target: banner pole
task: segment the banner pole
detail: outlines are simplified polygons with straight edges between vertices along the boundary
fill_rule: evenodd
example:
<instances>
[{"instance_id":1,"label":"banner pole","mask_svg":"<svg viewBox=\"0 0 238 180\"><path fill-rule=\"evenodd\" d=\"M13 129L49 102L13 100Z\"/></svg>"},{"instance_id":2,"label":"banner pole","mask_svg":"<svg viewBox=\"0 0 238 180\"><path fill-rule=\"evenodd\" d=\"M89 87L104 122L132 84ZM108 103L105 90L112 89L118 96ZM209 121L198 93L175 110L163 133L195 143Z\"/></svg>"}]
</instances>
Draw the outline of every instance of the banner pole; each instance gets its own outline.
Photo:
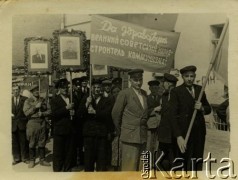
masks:
<instances>
[{"instance_id":1,"label":"banner pole","mask_svg":"<svg viewBox=\"0 0 238 180\"><path fill-rule=\"evenodd\" d=\"M72 72L73 70L74 69L70 68L70 102L72 105L73 101L73 90L72 77ZM71 120L73 120L73 115L74 114L70 113Z\"/></svg>"},{"instance_id":2,"label":"banner pole","mask_svg":"<svg viewBox=\"0 0 238 180\"><path fill-rule=\"evenodd\" d=\"M226 33L229 23L229 22L227 19L226 22L223 28L221 35L219 39L218 44L215 49L215 52L214 52L212 57L210 63L206 76L205 80L202 86L202 89L201 90L197 101L200 102L204 91L209 77L211 71L214 66L214 64L220 49ZM197 110L195 109L192 116L191 121L189 125L189 126L185 139L185 144L187 144L192 128L197 112Z\"/></svg>"},{"instance_id":3,"label":"banner pole","mask_svg":"<svg viewBox=\"0 0 238 180\"><path fill-rule=\"evenodd\" d=\"M89 74L90 72L89 77L89 87L90 85L89 97L93 96L92 95L92 64L90 64L90 70Z\"/></svg>"}]
</instances>

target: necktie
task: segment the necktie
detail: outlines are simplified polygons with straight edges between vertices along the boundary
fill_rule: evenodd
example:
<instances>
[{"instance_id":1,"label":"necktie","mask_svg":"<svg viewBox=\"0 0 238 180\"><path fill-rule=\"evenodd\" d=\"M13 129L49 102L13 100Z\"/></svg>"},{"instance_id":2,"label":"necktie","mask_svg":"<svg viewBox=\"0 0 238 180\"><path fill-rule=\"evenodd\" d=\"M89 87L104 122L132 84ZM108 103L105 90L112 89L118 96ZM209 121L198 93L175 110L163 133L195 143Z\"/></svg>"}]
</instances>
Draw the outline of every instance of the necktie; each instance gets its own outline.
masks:
<instances>
[{"instance_id":1,"label":"necktie","mask_svg":"<svg viewBox=\"0 0 238 180\"><path fill-rule=\"evenodd\" d=\"M194 91L193 93L193 88L194 87L190 86L188 87L187 87L189 91L193 98L195 98Z\"/></svg>"}]
</instances>

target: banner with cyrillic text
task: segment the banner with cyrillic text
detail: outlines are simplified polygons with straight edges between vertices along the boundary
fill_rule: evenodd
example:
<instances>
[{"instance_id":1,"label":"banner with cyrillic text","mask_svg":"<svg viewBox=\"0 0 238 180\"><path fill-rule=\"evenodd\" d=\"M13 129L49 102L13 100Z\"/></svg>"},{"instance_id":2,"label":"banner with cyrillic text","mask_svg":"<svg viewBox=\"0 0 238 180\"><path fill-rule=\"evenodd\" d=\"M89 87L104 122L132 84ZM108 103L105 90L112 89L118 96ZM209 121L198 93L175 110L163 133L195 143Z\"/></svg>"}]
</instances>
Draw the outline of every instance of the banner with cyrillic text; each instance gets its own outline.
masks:
<instances>
[{"instance_id":1,"label":"banner with cyrillic text","mask_svg":"<svg viewBox=\"0 0 238 180\"><path fill-rule=\"evenodd\" d=\"M126 68L140 68L152 72L169 72L174 64L174 57L180 33L163 31L153 30L129 23L100 16L92 16L91 36L90 57L91 64L95 64L112 66Z\"/></svg>"}]
</instances>

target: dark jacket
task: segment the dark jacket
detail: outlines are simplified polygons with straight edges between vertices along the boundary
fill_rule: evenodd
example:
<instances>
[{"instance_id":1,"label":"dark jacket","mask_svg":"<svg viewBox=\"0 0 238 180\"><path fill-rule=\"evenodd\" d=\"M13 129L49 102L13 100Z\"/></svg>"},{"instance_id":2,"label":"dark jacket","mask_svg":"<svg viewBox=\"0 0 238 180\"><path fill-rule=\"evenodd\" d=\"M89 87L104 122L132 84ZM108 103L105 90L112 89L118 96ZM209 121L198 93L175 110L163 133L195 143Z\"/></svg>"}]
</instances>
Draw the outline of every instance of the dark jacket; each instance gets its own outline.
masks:
<instances>
[{"instance_id":1,"label":"dark jacket","mask_svg":"<svg viewBox=\"0 0 238 180\"><path fill-rule=\"evenodd\" d=\"M172 108L169 105L169 92L165 92L162 96L162 103L161 105L162 107L160 112L161 116L161 120L158 129L158 136L159 142L167 143L171 143L172 141L172 128L170 118L171 118L171 114L169 110L169 108Z\"/></svg>"},{"instance_id":2,"label":"dark jacket","mask_svg":"<svg viewBox=\"0 0 238 180\"><path fill-rule=\"evenodd\" d=\"M24 130L26 129L26 125L28 120L23 111L23 109L24 103L27 98L22 96L19 97L19 102L16 108L16 105L15 107L14 101L14 97L12 97L12 115L13 113L12 122L12 132L15 132L17 129L18 127L20 130Z\"/></svg>"},{"instance_id":3,"label":"dark jacket","mask_svg":"<svg viewBox=\"0 0 238 180\"><path fill-rule=\"evenodd\" d=\"M170 118L173 131L173 133L175 137L182 136L185 138L194 110L194 105L196 100L197 100L202 87L194 84L195 96L195 100L189 92L184 84L182 84L171 91L170 101L169 106L171 118ZM190 137L192 136L196 136L196 132L200 132L198 133L201 134L205 135L206 133L205 121L204 116L205 115L209 114L211 112L211 108L207 100L205 93L204 92L201 101L202 105L204 108L204 112L198 111L194 122Z\"/></svg>"},{"instance_id":4,"label":"dark jacket","mask_svg":"<svg viewBox=\"0 0 238 180\"><path fill-rule=\"evenodd\" d=\"M83 128L83 135L86 136L108 136L106 135L110 132L111 110L112 112L113 103L112 99L101 96L101 98L98 103L97 105L94 98L93 97L92 105L96 112L96 114L89 114L85 104L88 96L84 96L79 106L78 112L79 110L81 114L83 119L85 120Z\"/></svg>"},{"instance_id":5,"label":"dark jacket","mask_svg":"<svg viewBox=\"0 0 238 180\"><path fill-rule=\"evenodd\" d=\"M74 127L75 119L71 120L70 114L69 110L66 109L66 104L64 100L62 99L61 95L56 95L53 99L52 97L51 106L52 114L52 118L54 126L54 134L61 135L65 134L69 134L74 133Z\"/></svg>"}]
</instances>

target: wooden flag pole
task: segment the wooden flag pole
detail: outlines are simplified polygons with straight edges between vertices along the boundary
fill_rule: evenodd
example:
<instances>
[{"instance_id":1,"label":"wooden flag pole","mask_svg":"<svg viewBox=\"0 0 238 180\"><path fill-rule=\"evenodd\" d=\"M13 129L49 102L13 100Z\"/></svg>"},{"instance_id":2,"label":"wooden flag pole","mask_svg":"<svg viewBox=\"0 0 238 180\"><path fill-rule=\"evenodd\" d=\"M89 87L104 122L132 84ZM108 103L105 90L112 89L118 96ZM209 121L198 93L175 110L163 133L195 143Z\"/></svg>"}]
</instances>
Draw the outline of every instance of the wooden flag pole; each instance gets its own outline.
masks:
<instances>
[{"instance_id":1,"label":"wooden flag pole","mask_svg":"<svg viewBox=\"0 0 238 180\"><path fill-rule=\"evenodd\" d=\"M69 73L70 71L70 102L72 105L73 101L73 90L72 77L72 73L73 69L70 68ZM73 120L73 115L75 114L70 113L71 120Z\"/></svg>"},{"instance_id":2,"label":"wooden flag pole","mask_svg":"<svg viewBox=\"0 0 238 180\"><path fill-rule=\"evenodd\" d=\"M226 33L229 23L229 21L227 20L223 28L221 35L219 39L218 44L216 47L215 52L214 52L212 57L210 63L206 76L205 80L202 86L202 88L197 101L200 102L204 91L209 77L211 71L214 65L214 63L216 59L220 49ZM185 144L187 144L192 128L197 112L196 108L193 113L189 127L185 138Z\"/></svg>"},{"instance_id":3,"label":"wooden flag pole","mask_svg":"<svg viewBox=\"0 0 238 180\"><path fill-rule=\"evenodd\" d=\"M39 87L38 88L39 94L40 96L41 84L40 80L41 76L41 72L38 72L38 85Z\"/></svg>"},{"instance_id":4,"label":"wooden flag pole","mask_svg":"<svg viewBox=\"0 0 238 180\"><path fill-rule=\"evenodd\" d=\"M89 93L89 97L93 96L92 95L92 64L90 64L90 68L89 81L90 90Z\"/></svg>"}]
</instances>

